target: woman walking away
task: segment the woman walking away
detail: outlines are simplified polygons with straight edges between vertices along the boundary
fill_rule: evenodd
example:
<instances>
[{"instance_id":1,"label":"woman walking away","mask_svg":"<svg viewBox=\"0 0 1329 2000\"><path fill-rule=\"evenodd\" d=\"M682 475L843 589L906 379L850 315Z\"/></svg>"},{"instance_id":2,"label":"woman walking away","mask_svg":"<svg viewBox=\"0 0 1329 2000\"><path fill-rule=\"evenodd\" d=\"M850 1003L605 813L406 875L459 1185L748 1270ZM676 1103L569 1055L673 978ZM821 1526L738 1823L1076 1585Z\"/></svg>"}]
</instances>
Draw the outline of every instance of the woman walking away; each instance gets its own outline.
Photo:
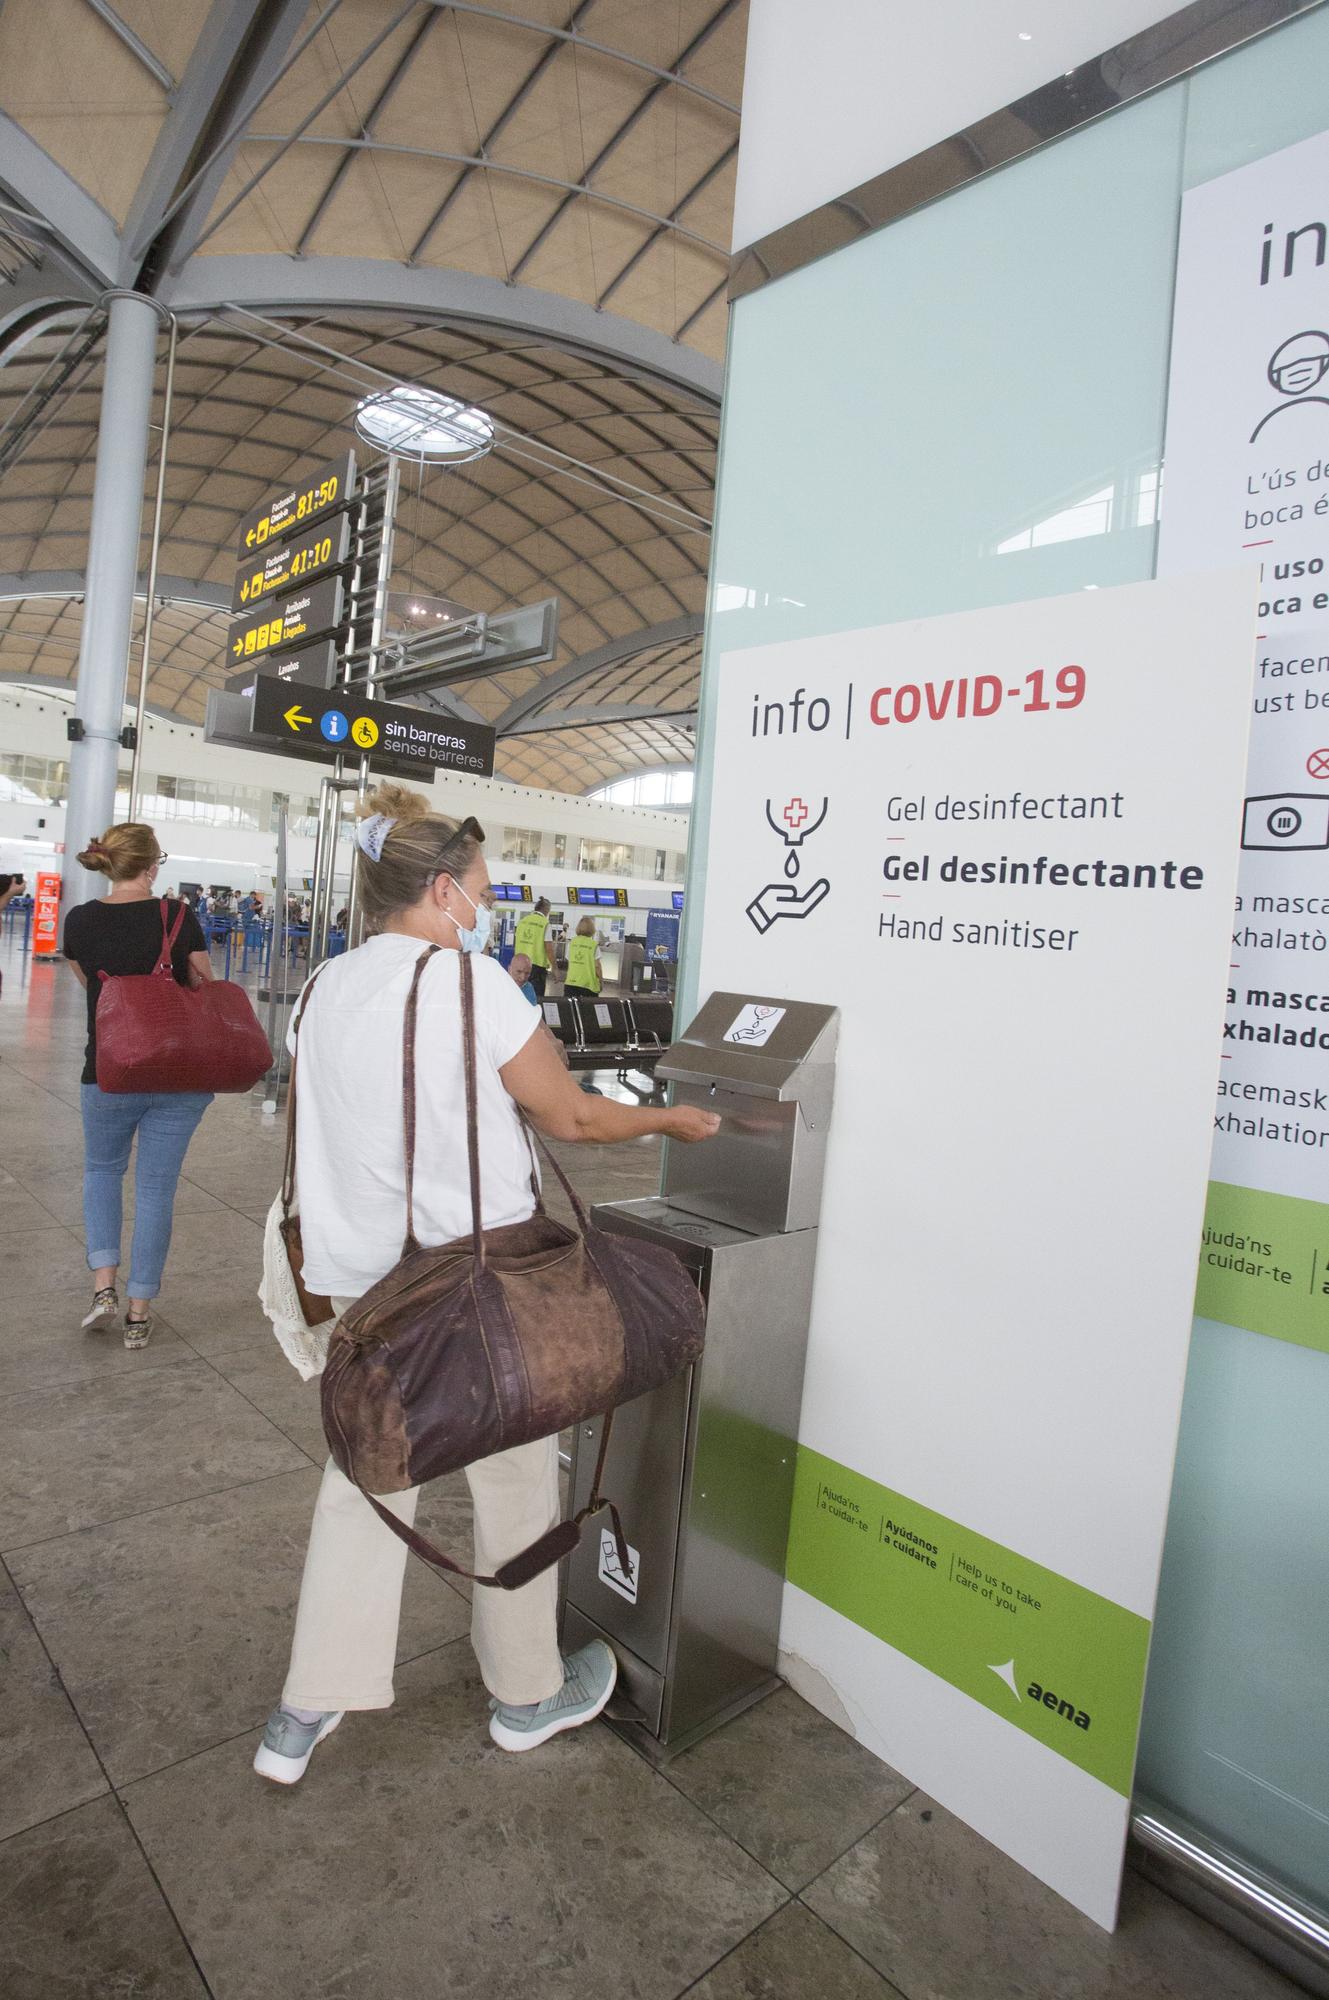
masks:
<instances>
[{"instance_id":1,"label":"woman walking away","mask_svg":"<svg viewBox=\"0 0 1329 2000\"><path fill-rule=\"evenodd\" d=\"M154 885L163 856L152 828L139 822L114 825L77 857L84 869L111 877L110 895L72 908L65 922L64 954L87 993L88 1036L81 1094L85 1142L84 1211L88 1263L93 1272L94 1300L81 1325L90 1331L112 1325L118 1314L117 1273L120 1260L123 1180L137 1133L134 1218L124 1336L126 1348L144 1348L151 1335L150 1302L158 1294L171 1236L175 1190L188 1145L212 1095L198 1092L102 1092L96 1081L96 1015L104 971L111 976L152 973L162 953L163 913ZM178 902L167 898L167 926L183 917L172 950L172 969L177 982L196 987L213 977L198 919Z\"/></svg>"},{"instance_id":2,"label":"woman walking away","mask_svg":"<svg viewBox=\"0 0 1329 2000\"><path fill-rule=\"evenodd\" d=\"M416 1052L415 1234L425 1246L471 1237L459 954L473 952L481 1222L485 1231L527 1220L535 1210L533 1166L518 1108L554 1140L607 1143L659 1132L684 1142L709 1138L720 1121L698 1109L642 1109L583 1096L540 1029L542 1016L484 948L490 934L490 886L479 825L433 814L419 794L385 785L370 800L358 831L357 881L371 935L364 945L323 967L298 1019L297 1189L302 1222L304 1283L343 1312L398 1262L406 1226L402 1054L405 1002L424 944L442 947L421 977ZM286 1685L254 1761L260 1775L290 1785L301 1779L314 1748L349 1711L390 1706L406 1547L376 1516L366 1498L329 1459L315 1511ZM613 1689L617 1662L602 1641L560 1658L556 1632L557 1571L552 1568L516 1590L474 1589L472 1643L491 1702L490 1735L504 1750L525 1751L600 1714ZM474 1508L474 1566L488 1575L555 1525L560 1515L557 1438L501 1452L466 1469ZM417 1489L384 1497L383 1504L408 1525L414 1519Z\"/></svg>"}]
</instances>

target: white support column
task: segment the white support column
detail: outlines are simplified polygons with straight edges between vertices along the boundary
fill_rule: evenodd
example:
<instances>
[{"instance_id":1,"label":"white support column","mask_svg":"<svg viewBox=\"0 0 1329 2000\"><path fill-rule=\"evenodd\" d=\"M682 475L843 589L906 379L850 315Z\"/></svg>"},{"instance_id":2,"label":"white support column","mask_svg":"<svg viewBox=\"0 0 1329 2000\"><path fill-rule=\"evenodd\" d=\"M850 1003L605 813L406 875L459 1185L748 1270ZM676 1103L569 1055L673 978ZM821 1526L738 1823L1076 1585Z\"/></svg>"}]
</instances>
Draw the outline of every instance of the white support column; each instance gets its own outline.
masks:
<instances>
[{"instance_id":1,"label":"white support column","mask_svg":"<svg viewBox=\"0 0 1329 2000\"><path fill-rule=\"evenodd\" d=\"M91 875L77 864L76 854L113 819L140 540L149 422L155 370L159 314L147 299L123 293L111 301L74 714L83 724L83 739L70 744L70 773L62 880L61 922L69 907L104 889L105 878Z\"/></svg>"}]
</instances>

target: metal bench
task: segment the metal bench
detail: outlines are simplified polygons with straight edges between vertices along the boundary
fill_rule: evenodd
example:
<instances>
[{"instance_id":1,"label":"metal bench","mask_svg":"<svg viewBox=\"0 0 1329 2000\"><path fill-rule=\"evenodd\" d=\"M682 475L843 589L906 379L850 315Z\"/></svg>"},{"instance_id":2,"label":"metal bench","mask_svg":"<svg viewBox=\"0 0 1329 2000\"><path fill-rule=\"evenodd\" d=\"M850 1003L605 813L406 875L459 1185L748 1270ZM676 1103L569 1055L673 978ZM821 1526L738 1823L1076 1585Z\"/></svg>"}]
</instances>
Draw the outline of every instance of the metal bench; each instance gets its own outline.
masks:
<instances>
[{"instance_id":1,"label":"metal bench","mask_svg":"<svg viewBox=\"0 0 1329 2000\"><path fill-rule=\"evenodd\" d=\"M655 1094L654 1071L660 1057L672 1040L673 1004L656 996L645 1001L608 996L592 999L581 996L548 997L541 1004L545 1023L563 1047L573 1071L614 1070L621 1084L643 1099ZM633 1072L650 1079L646 1090L631 1080Z\"/></svg>"}]
</instances>

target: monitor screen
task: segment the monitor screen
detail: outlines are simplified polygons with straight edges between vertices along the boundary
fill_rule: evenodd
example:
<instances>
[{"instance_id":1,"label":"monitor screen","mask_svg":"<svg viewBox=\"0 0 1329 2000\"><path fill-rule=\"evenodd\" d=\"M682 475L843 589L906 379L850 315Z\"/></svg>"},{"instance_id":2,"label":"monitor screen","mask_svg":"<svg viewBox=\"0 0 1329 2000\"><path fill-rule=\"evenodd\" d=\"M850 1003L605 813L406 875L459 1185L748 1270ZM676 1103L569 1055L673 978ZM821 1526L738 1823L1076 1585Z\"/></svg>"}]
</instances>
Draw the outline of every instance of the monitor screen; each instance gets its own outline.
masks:
<instances>
[{"instance_id":1,"label":"monitor screen","mask_svg":"<svg viewBox=\"0 0 1329 2000\"><path fill-rule=\"evenodd\" d=\"M626 888L611 888L588 886L569 886L567 893L567 902L574 907L593 907L626 908L628 904L628 892Z\"/></svg>"},{"instance_id":2,"label":"monitor screen","mask_svg":"<svg viewBox=\"0 0 1329 2000\"><path fill-rule=\"evenodd\" d=\"M675 911L682 912L684 905L684 891L674 891L672 894L672 906Z\"/></svg>"},{"instance_id":3,"label":"monitor screen","mask_svg":"<svg viewBox=\"0 0 1329 2000\"><path fill-rule=\"evenodd\" d=\"M496 883L491 886L495 902L522 903L532 900L532 892L528 884Z\"/></svg>"}]
</instances>

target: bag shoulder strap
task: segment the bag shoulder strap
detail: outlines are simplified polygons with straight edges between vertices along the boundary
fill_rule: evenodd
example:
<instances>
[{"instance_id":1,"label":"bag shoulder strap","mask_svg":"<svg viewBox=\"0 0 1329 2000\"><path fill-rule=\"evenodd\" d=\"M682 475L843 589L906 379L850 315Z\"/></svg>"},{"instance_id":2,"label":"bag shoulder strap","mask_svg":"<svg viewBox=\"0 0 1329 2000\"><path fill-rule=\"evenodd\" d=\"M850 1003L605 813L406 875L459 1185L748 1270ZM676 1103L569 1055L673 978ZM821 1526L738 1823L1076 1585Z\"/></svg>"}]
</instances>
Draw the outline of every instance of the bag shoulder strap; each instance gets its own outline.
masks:
<instances>
[{"instance_id":1,"label":"bag shoulder strap","mask_svg":"<svg viewBox=\"0 0 1329 2000\"><path fill-rule=\"evenodd\" d=\"M413 1193L417 1112L416 1072L416 1049L419 990L424 971L430 959L442 949L432 944L427 946L416 963L404 1013L402 1078L403 1090L403 1121L405 1156L405 1197L406 1227L402 1251L404 1257L420 1248L414 1227Z\"/></svg>"},{"instance_id":2,"label":"bag shoulder strap","mask_svg":"<svg viewBox=\"0 0 1329 2000\"><path fill-rule=\"evenodd\" d=\"M609 1511L619 1565L625 1577L632 1579L633 1567L617 1507L600 1492L612 1427L613 1411L605 1414L589 1500L571 1519L562 1520L496 1569L494 1575L481 1575L464 1568L399 1519L379 1499L359 1488L383 1523L419 1557L440 1572L465 1578L478 1585L511 1591L521 1587L573 1552L579 1542L584 1521L603 1511Z\"/></svg>"},{"instance_id":3,"label":"bag shoulder strap","mask_svg":"<svg viewBox=\"0 0 1329 2000\"><path fill-rule=\"evenodd\" d=\"M287 1105L286 1144L281 1197L284 1220L288 1220L294 1197L296 1154L296 1083L299 1029L313 988L327 965L320 965L306 983L300 995L292 1020L293 1046Z\"/></svg>"},{"instance_id":4,"label":"bag shoulder strap","mask_svg":"<svg viewBox=\"0 0 1329 2000\"><path fill-rule=\"evenodd\" d=\"M477 1048L474 1001L474 979L469 955L462 952L460 972L467 1123L468 1159L470 1176L473 1234L477 1266L483 1269L485 1262L485 1246L482 1222L478 1130ZM539 1186L534 1141L538 1141L572 1207L581 1234L584 1238L590 1225L588 1216L569 1179L541 1136L534 1131L521 1107L515 1107L532 1162L532 1190L538 1205L544 1206Z\"/></svg>"},{"instance_id":5,"label":"bag shoulder strap","mask_svg":"<svg viewBox=\"0 0 1329 2000\"><path fill-rule=\"evenodd\" d=\"M184 921L186 906L181 900L173 925L169 916L169 899L164 897L159 900L163 936L161 952L156 970L168 973L173 972L172 955Z\"/></svg>"}]
</instances>

